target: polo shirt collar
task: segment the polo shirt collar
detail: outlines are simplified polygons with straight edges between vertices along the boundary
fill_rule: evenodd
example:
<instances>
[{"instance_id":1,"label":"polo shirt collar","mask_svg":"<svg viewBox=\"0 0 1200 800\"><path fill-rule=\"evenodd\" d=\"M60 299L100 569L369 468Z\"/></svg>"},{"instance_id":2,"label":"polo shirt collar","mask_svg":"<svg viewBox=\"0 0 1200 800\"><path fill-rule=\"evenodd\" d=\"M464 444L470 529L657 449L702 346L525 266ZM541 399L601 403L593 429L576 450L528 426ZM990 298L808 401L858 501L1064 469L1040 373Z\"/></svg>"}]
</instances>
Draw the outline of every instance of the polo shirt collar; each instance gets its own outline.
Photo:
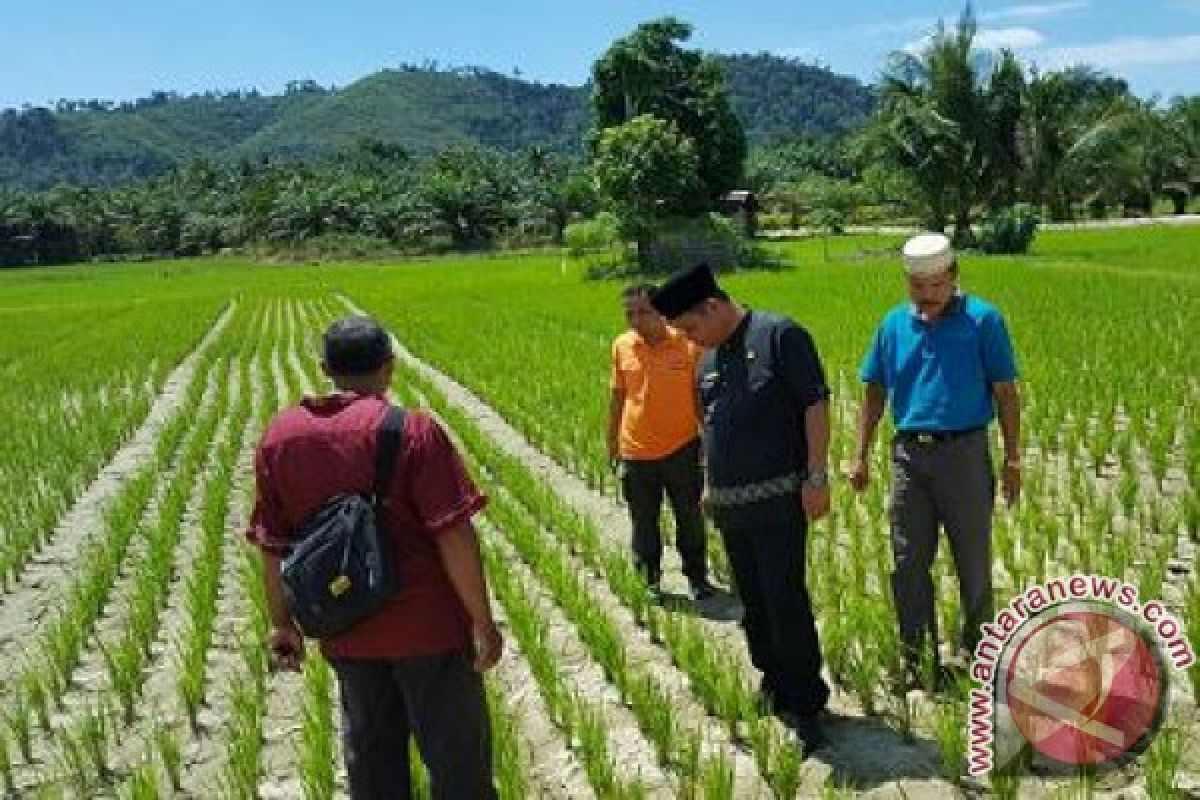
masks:
<instances>
[{"instance_id":1,"label":"polo shirt collar","mask_svg":"<svg viewBox=\"0 0 1200 800\"><path fill-rule=\"evenodd\" d=\"M371 396L357 393L352 391L340 390L324 395L307 395L301 399L300 404L310 411L326 411L343 409L361 398Z\"/></svg>"},{"instance_id":2,"label":"polo shirt collar","mask_svg":"<svg viewBox=\"0 0 1200 800\"><path fill-rule=\"evenodd\" d=\"M945 311L939 318L944 318L948 316L962 312L965 307L966 295L961 288L957 288L950 300ZM921 317L919 310L915 303L909 302L908 309L910 316L917 321L928 323L928 321Z\"/></svg>"}]
</instances>

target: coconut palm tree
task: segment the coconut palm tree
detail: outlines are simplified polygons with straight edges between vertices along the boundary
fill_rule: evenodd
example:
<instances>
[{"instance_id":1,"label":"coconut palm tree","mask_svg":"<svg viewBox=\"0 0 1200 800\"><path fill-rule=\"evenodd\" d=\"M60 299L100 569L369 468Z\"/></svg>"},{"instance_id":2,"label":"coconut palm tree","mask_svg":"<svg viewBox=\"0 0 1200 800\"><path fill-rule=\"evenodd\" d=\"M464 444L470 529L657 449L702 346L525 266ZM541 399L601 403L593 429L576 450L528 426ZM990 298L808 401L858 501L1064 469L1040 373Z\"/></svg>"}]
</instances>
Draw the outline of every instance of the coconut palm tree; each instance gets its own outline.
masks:
<instances>
[{"instance_id":1,"label":"coconut palm tree","mask_svg":"<svg viewBox=\"0 0 1200 800\"><path fill-rule=\"evenodd\" d=\"M893 52L881 86L882 106L873 137L877 154L909 175L921 198L927 227L940 230L952 220L956 241L972 242L970 222L975 205L999 206L1015 200L1019 164L1017 134L1024 80L1021 67L1009 50L996 53L975 48L977 26L969 4L952 30L941 23L928 42L919 52Z\"/></svg>"}]
</instances>

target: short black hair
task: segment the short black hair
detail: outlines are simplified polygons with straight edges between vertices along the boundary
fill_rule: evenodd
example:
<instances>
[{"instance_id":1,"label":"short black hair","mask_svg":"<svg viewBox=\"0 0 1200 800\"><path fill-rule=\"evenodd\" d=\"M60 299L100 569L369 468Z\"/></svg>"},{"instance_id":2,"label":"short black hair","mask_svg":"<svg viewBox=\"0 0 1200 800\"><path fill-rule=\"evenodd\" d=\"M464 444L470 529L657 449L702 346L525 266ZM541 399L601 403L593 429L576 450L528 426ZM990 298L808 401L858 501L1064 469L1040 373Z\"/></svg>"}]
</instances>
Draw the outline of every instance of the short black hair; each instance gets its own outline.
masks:
<instances>
[{"instance_id":1,"label":"short black hair","mask_svg":"<svg viewBox=\"0 0 1200 800\"><path fill-rule=\"evenodd\" d=\"M323 338L323 350L326 369L331 375L352 377L373 373L393 357L390 334L373 318L365 315L352 315L333 322L326 331Z\"/></svg>"},{"instance_id":2,"label":"short black hair","mask_svg":"<svg viewBox=\"0 0 1200 800\"><path fill-rule=\"evenodd\" d=\"M643 295L649 298L656 292L658 287L655 284L647 282L641 282L627 286L621 292L622 301L626 301L638 296Z\"/></svg>"}]
</instances>

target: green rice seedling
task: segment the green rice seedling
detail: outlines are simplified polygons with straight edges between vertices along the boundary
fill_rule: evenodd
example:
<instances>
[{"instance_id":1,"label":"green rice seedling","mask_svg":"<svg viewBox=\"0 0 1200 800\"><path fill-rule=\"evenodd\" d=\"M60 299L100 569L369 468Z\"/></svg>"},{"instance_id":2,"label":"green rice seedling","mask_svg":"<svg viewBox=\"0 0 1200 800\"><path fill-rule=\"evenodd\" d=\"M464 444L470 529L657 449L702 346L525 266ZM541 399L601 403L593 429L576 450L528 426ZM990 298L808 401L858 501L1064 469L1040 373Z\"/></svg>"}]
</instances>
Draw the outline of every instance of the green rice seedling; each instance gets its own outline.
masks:
<instances>
[{"instance_id":1,"label":"green rice seedling","mask_svg":"<svg viewBox=\"0 0 1200 800\"><path fill-rule=\"evenodd\" d=\"M22 672L17 681L17 691L23 693L28 702L30 708L43 732L49 733L51 729L50 714L50 697L42 675L38 670L31 667Z\"/></svg>"},{"instance_id":2,"label":"green rice seedling","mask_svg":"<svg viewBox=\"0 0 1200 800\"><path fill-rule=\"evenodd\" d=\"M855 792L853 786L848 783L839 782L835 776L831 774L821 785L820 796L821 800L847 800L855 796Z\"/></svg>"},{"instance_id":3,"label":"green rice seedling","mask_svg":"<svg viewBox=\"0 0 1200 800\"><path fill-rule=\"evenodd\" d=\"M732 762L725 752L721 752L709 758L704 762L702 776L703 791L702 796L705 800L732 800L734 796L734 767Z\"/></svg>"},{"instance_id":4,"label":"green rice seedling","mask_svg":"<svg viewBox=\"0 0 1200 800\"><path fill-rule=\"evenodd\" d=\"M177 791L182 788L182 746L179 736L171 726L158 721L151 732L153 749L167 777L172 790Z\"/></svg>"},{"instance_id":5,"label":"green rice seedling","mask_svg":"<svg viewBox=\"0 0 1200 800\"><path fill-rule=\"evenodd\" d=\"M966 752L966 734L965 703L959 696L940 701L935 705L934 730L937 743L941 770L943 777L952 782L957 782L962 773Z\"/></svg>"},{"instance_id":6,"label":"green rice seedling","mask_svg":"<svg viewBox=\"0 0 1200 800\"><path fill-rule=\"evenodd\" d=\"M112 776L108 760L108 748L110 737L116 733L112 712L101 701L96 705L88 708L76 724L76 737L94 773L100 781L106 781Z\"/></svg>"},{"instance_id":7,"label":"green rice seedling","mask_svg":"<svg viewBox=\"0 0 1200 800\"><path fill-rule=\"evenodd\" d=\"M92 783L88 756L85 747L75 733L61 728L57 734L56 767L61 776L71 784L77 797L88 797Z\"/></svg>"},{"instance_id":8,"label":"green rice seedling","mask_svg":"<svg viewBox=\"0 0 1200 800\"><path fill-rule=\"evenodd\" d=\"M493 680L485 679L485 686L493 732L491 737L497 794L500 800L523 800L532 793L526 776L528 765L527 755L520 746L521 736L517 722L510 713Z\"/></svg>"},{"instance_id":9,"label":"green rice seedling","mask_svg":"<svg viewBox=\"0 0 1200 800\"><path fill-rule=\"evenodd\" d=\"M860 639L852 649L852 654L847 663L847 679L850 687L867 715L875 714L875 695L880 682L880 668L874 649L866 642Z\"/></svg>"},{"instance_id":10,"label":"green rice seedling","mask_svg":"<svg viewBox=\"0 0 1200 800\"><path fill-rule=\"evenodd\" d=\"M697 729L681 734L682 739L679 751L679 773L680 777L679 792L680 800L700 800L703 785L702 760L702 749L703 741L701 732Z\"/></svg>"},{"instance_id":11,"label":"green rice seedling","mask_svg":"<svg viewBox=\"0 0 1200 800\"><path fill-rule=\"evenodd\" d=\"M636 714L640 725L655 749L656 758L660 764L668 764L676 754L679 734L675 711L671 702L664 694L656 682L649 675L641 675L631 682L630 703Z\"/></svg>"},{"instance_id":12,"label":"green rice seedling","mask_svg":"<svg viewBox=\"0 0 1200 800\"><path fill-rule=\"evenodd\" d=\"M3 711L3 718L4 726L8 731L22 758L27 763L31 763L33 759L32 752L32 732L30 720L30 714L24 693L18 691L13 693L9 707Z\"/></svg>"},{"instance_id":13,"label":"green rice seedling","mask_svg":"<svg viewBox=\"0 0 1200 800\"><path fill-rule=\"evenodd\" d=\"M782 799L795 797L801 782L801 773L804 757L802 745L789 733L780 732L779 726L772 726L773 739L769 771L765 777L775 797Z\"/></svg>"},{"instance_id":14,"label":"green rice seedling","mask_svg":"<svg viewBox=\"0 0 1200 800\"><path fill-rule=\"evenodd\" d=\"M7 735L0 731L0 785L2 785L6 795L11 795L15 794L15 789L14 766L12 759L12 755L9 749L9 740Z\"/></svg>"},{"instance_id":15,"label":"green rice seedling","mask_svg":"<svg viewBox=\"0 0 1200 800\"><path fill-rule=\"evenodd\" d=\"M231 698L233 720L226 743L223 776L226 789L232 797L257 797L257 790L261 769L261 741L260 723L263 707L263 701L258 687L252 683L243 683L236 688Z\"/></svg>"},{"instance_id":16,"label":"green rice seedling","mask_svg":"<svg viewBox=\"0 0 1200 800\"><path fill-rule=\"evenodd\" d=\"M1180 793L1177 785L1179 769L1182 761L1183 737L1177 724L1167 724L1162 727L1157 736L1145 753L1144 760L1146 791L1150 798L1166 798L1177 797Z\"/></svg>"},{"instance_id":17,"label":"green rice seedling","mask_svg":"<svg viewBox=\"0 0 1200 800\"><path fill-rule=\"evenodd\" d=\"M143 651L139 644L129 637L125 637L112 649L100 647L101 652L109 675L111 688L116 694L123 712L125 724L132 724L135 712L134 705L141 687L142 677L141 671L143 660Z\"/></svg>"},{"instance_id":18,"label":"green rice seedling","mask_svg":"<svg viewBox=\"0 0 1200 800\"><path fill-rule=\"evenodd\" d=\"M159 800L161 796L156 776L152 766L148 764L142 764L132 771L120 788L117 795L120 800Z\"/></svg>"},{"instance_id":19,"label":"green rice seedling","mask_svg":"<svg viewBox=\"0 0 1200 800\"><path fill-rule=\"evenodd\" d=\"M301 777L306 800L326 800L332 796L334 787L334 735L332 708L333 677L331 668L319 654L312 648L303 664L304 702L302 716L299 763L301 768Z\"/></svg>"},{"instance_id":20,"label":"green rice seedling","mask_svg":"<svg viewBox=\"0 0 1200 800\"><path fill-rule=\"evenodd\" d=\"M431 793L430 775L420 755L419 749L411 738L408 744L408 754L410 777L410 783L414 800L429 800Z\"/></svg>"}]
</instances>

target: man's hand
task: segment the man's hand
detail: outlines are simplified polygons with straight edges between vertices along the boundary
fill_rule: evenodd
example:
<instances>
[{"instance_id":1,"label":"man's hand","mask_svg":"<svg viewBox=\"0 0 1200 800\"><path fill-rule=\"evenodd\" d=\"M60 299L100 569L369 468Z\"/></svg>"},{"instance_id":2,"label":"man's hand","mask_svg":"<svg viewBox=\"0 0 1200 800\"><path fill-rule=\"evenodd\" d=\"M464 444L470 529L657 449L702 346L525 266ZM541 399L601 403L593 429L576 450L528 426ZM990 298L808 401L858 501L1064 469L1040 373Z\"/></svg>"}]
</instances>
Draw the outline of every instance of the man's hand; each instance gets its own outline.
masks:
<instances>
[{"instance_id":1,"label":"man's hand","mask_svg":"<svg viewBox=\"0 0 1200 800\"><path fill-rule=\"evenodd\" d=\"M815 522L828 514L831 506L830 495L830 488L826 485L818 488L805 483L801 487L801 503L804 511L810 522Z\"/></svg>"},{"instance_id":2,"label":"man's hand","mask_svg":"<svg viewBox=\"0 0 1200 800\"><path fill-rule=\"evenodd\" d=\"M1011 507L1015 505L1019 499L1022 484L1021 471L1019 462L1006 462L1001 473L1001 486L1003 495L1007 505Z\"/></svg>"},{"instance_id":3,"label":"man's hand","mask_svg":"<svg viewBox=\"0 0 1200 800\"><path fill-rule=\"evenodd\" d=\"M865 459L856 459L852 464L846 475L846 477L850 485L855 491L862 492L868 487L870 480L870 474L869 467Z\"/></svg>"},{"instance_id":4,"label":"man's hand","mask_svg":"<svg viewBox=\"0 0 1200 800\"><path fill-rule=\"evenodd\" d=\"M304 658L304 644L303 637L293 624L281 626L277 625L272 627L268 636L271 658L271 665L273 669L280 669L288 671L299 671Z\"/></svg>"},{"instance_id":5,"label":"man's hand","mask_svg":"<svg viewBox=\"0 0 1200 800\"><path fill-rule=\"evenodd\" d=\"M481 673L493 667L499 660L503 651L503 638L494 621L490 618L481 622L474 623L472 627L474 658L473 666L476 671Z\"/></svg>"}]
</instances>

